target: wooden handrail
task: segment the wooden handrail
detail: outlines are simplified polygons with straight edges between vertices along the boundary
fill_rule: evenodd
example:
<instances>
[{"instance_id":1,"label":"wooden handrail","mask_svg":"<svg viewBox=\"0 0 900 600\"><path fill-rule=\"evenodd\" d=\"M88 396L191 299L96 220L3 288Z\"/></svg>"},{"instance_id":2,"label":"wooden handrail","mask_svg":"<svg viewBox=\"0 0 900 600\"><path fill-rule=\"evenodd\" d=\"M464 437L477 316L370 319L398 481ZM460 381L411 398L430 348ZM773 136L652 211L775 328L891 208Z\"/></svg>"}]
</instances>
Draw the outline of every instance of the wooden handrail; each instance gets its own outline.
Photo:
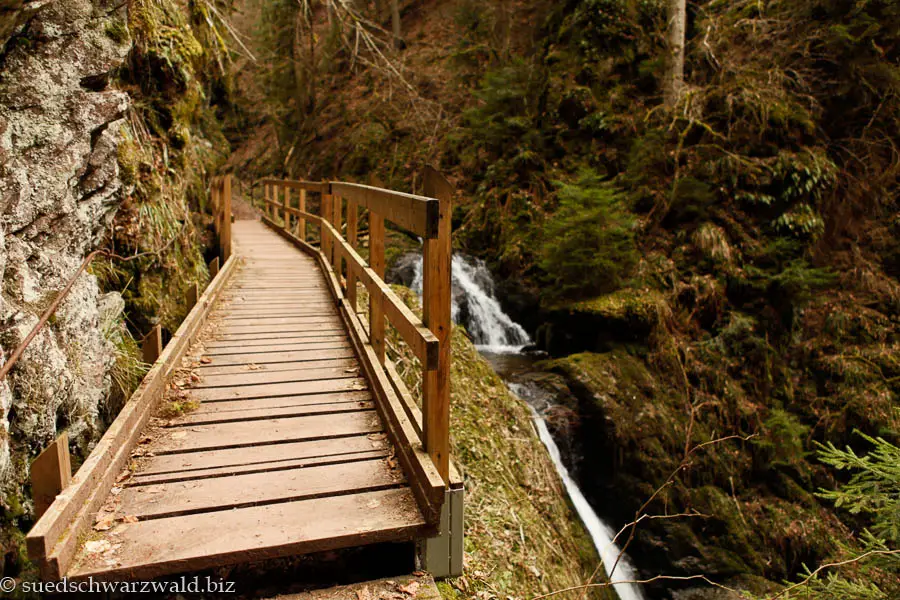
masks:
<instances>
[{"instance_id":1,"label":"wooden handrail","mask_svg":"<svg viewBox=\"0 0 900 600\"><path fill-rule=\"evenodd\" d=\"M449 450L449 390L451 307L450 268L450 207L452 188L437 171L430 169L425 174L426 192L435 197L420 196L354 183L293 181L268 178L257 181L264 189L262 204L268 221L297 239L308 251L320 254L323 263L352 315L358 315L356 285L361 282L369 294L369 325L366 339L378 363L390 373L389 380L403 403L410 405L411 397L385 356L385 319L393 326L421 363L423 371L422 410L406 405L403 410L410 416L421 414L421 423L415 423L422 445L445 483L450 481ZM416 316L385 282L384 224L387 220L423 238L423 275L424 281L423 320ZM369 263L357 253L359 208L369 211ZM310 213L305 203L307 192L320 194L319 215ZM306 229L307 224L318 227L319 248L312 247ZM293 206L291 190L299 191L298 206ZM342 233L346 224L346 239Z\"/></svg>"}]
</instances>

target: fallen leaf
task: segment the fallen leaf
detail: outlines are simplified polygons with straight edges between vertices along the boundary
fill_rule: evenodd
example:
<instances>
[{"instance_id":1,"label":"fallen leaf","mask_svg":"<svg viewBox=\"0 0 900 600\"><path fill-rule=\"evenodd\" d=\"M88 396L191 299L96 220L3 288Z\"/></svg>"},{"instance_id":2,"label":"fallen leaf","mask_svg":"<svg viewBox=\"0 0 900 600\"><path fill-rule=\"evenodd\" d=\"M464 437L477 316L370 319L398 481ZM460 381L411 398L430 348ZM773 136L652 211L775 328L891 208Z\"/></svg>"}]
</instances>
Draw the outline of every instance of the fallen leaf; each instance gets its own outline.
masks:
<instances>
[{"instance_id":1,"label":"fallen leaf","mask_svg":"<svg viewBox=\"0 0 900 600\"><path fill-rule=\"evenodd\" d=\"M117 477L116 482L118 483L123 481L129 477L131 476L131 471L127 469L121 472Z\"/></svg>"},{"instance_id":2,"label":"fallen leaf","mask_svg":"<svg viewBox=\"0 0 900 600\"><path fill-rule=\"evenodd\" d=\"M387 437L385 433L374 433L376 434L372 434L368 435L368 439L373 440L383 440Z\"/></svg>"},{"instance_id":3,"label":"fallen leaf","mask_svg":"<svg viewBox=\"0 0 900 600\"><path fill-rule=\"evenodd\" d=\"M120 487L115 487L115 486L111 488L110 492L113 496L117 496L122 492L122 488Z\"/></svg>"},{"instance_id":4,"label":"fallen leaf","mask_svg":"<svg viewBox=\"0 0 900 600\"><path fill-rule=\"evenodd\" d=\"M127 515L121 519L125 523L137 523L139 519L135 516L131 515Z\"/></svg>"},{"instance_id":5,"label":"fallen leaf","mask_svg":"<svg viewBox=\"0 0 900 600\"><path fill-rule=\"evenodd\" d=\"M408 585L404 586L398 586L398 590L410 596L415 596L418 592L420 585L417 581L411 581Z\"/></svg>"},{"instance_id":6,"label":"fallen leaf","mask_svg":"<svg viewBox=\"0 0 900 600\"><path fill-rule=\"evenodd\" d=\"M204 364L208 364L212 363L212 359L208 357L202 357L200 360L200 362Z\"/></svg>"},{"instance_id":7,"label":"fallen leaf","mask_svg":"<svg viewBox=\"0 0 900 600\"><path fill-rule=\"evenodd\" d=\"M112 544L106 540L94 540L85 542L84 548L87 553L91 554L95 554L104 552L112 548Z\"/></svg>"},{"instance_id":8,"label":"fallen leaf","mask_svg":"<svg viewBox=\"0 0 900 600\"><path fill-rule=\"evenodd\" d=\"M94 530L99 531L107 531L112 527L116 520L115 515L109 515L97 521L93 527Z\"/></svg>"},{"instance_id":9,"label":"fallen leaf","mask_svg":"<svg viewBox=\"0 0 900 600\"><path fill-rule=\"evenodd\" d=\"M191 381L195 382L199 382L201 379L197 374L193 373L191 373L190 377Z\"/></svg>"}]
</instances>

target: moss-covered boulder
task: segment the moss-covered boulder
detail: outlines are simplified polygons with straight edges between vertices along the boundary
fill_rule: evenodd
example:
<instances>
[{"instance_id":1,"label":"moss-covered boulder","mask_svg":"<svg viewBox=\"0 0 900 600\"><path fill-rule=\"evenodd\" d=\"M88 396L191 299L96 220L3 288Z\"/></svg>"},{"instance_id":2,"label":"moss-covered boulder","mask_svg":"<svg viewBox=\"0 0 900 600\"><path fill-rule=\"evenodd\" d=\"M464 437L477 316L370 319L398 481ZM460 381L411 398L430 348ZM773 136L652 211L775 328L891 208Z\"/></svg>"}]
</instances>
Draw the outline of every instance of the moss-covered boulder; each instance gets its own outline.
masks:
<instances>
[{"instance_id":1,"label":"moss-covered boulder","mask_svg":"<svg viewBox=\"0 0 900 600\"><path fill-rule=\"evenodd\" d=\"M622 344L643 345L657 335L667 320L671 318L671 311L663 295L655 290L647 288L624 288L614 292L589 299L552 305L547 308L544 322L537 331L537 343L543 350L555 355L568 354L583 351L603 352Z\"/></svg>"}]
</instances>

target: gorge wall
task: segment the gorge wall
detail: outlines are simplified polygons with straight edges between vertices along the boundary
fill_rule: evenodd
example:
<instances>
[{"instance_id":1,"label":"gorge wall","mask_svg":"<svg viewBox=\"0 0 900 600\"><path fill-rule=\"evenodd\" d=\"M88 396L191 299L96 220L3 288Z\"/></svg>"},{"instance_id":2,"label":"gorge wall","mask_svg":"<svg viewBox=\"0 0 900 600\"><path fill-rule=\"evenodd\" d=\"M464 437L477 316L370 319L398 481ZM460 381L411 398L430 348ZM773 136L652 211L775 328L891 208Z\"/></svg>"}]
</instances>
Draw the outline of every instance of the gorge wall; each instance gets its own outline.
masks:
<instances>
[{"instance_id":1,"label":"gorge wall","mask_svg":"<svg viewBox=\"0 0 900 600\"><path fill-rule=\"evenodd\" d=\"M58 290L62 289L87 255L106 234L125 191L118 171L117 150L130 100L124 92L108 88L111 77L131 50L128 41L109 33L125 19L121 3L86 0L68 0L64 2L27 2L5 14L0 32L5 36L0 71L0 204L2 228L0 264L3 280L0 341L6 357L26 337ZM114 295L103 295L93 274L79 277L72 291L3 384L0 405L0 483L5 498L17 497L27 472L27 457L50 442L63 427L84 448L98 435L100 407L111 391L109 371L115 360L114 349L101 324L115 321L121 311L121 300Z\"/></svg>"},{"instance_id":2,"label":"gorge wall","mask_svg":"<svg viewBox=\"0 0 900 600\"><path fill-rule=\"evenodd\" d=\"M4 362L28 334L90 252L104 247L117 257L97 256L0 386L0 547L4 555L0 572L17 576L29 567L21 551L23 537L34 518L28 483L30 461L64 430L69 437L74 469L83 460L139 381L144 369L136 340L159 322L166 336L175 330L187 311L184 299L188 285L208 280L204 250L212 241L208 218L202 215L207 175L229 150L210 111L209 90L225 79L224 49L205 2L77 0L14 0L0 3L0 270L3 286L0 296L0 346Z\"/></svg>"}]
</instances>

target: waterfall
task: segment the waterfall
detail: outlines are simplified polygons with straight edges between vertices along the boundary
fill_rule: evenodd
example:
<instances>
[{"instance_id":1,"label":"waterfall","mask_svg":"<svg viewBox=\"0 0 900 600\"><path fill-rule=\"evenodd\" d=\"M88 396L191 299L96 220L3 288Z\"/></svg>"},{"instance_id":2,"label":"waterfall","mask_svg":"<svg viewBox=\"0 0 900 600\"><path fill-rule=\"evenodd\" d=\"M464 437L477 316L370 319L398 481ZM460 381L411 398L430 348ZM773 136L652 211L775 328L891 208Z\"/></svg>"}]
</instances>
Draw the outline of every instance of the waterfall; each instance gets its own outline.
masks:
<instances>
[{"instance_id":1,"label":"waterfall","mask_svg":"<svg viewBox=\"0 0 900 600\"><path fill-rule=\"evenodd\" d=\"M466 328L479 350L498 359L498 354L510 355L521 351L531 340L523 328L504 313L495 295L493 278L483 261L455 253L452 260L452 319ZM534 407L541 401L526 385L507 382L509 389L528 403L540 438L548 451L570 499L591 538L610 580L623 582L614 584L613 588L621 600L643 600L644 596L639 585L624 582L636 580L633 568L626 555L619 558L620 549L613 543L615 532L599 518L562 462L560 452L542 417ZM392 271L394 276L421 296L423 287L422 258L420 253L411 253L400 257Z\"/></svg>"},{"instance_id":2,"label":"waterfall","mask_svg":"<svg viewBox=\"0 0 900 600\"><path fill-rule=\"evenodd\" d=\"M454 253L451 270L452 284L452 317L454 322L462 324L474 341L478 349L485 352L498 353L518 352L532 341L525 330L505 313L495 295L492 276L483 261ZM400 258L393 272L418 295L423 294L422 255L410 253Z\"/></svg>"},{"instance_id":3,"label":"waterfall","mask_svg":"<svg viewBox=\"0 0 900 600\"><path fill-rule=\"evenodd\" d=\"M613 588L621 600L643 600L644 597L639 585L625 582L637 580L634 570L626 554L619 557L620 550L613 541L615 533L596 513L583 494L563 463L559 449L548 429L545 420L529 402L529 406L540 439L546 447L554 465L562 480L568 495L579 516L586 528L600 557L607 575L611 581L618 581L623 583L614 583ZM527 401L528 390L524 385L513 383L509 385L511 391Z\"/></svg>"}]
</instances>

